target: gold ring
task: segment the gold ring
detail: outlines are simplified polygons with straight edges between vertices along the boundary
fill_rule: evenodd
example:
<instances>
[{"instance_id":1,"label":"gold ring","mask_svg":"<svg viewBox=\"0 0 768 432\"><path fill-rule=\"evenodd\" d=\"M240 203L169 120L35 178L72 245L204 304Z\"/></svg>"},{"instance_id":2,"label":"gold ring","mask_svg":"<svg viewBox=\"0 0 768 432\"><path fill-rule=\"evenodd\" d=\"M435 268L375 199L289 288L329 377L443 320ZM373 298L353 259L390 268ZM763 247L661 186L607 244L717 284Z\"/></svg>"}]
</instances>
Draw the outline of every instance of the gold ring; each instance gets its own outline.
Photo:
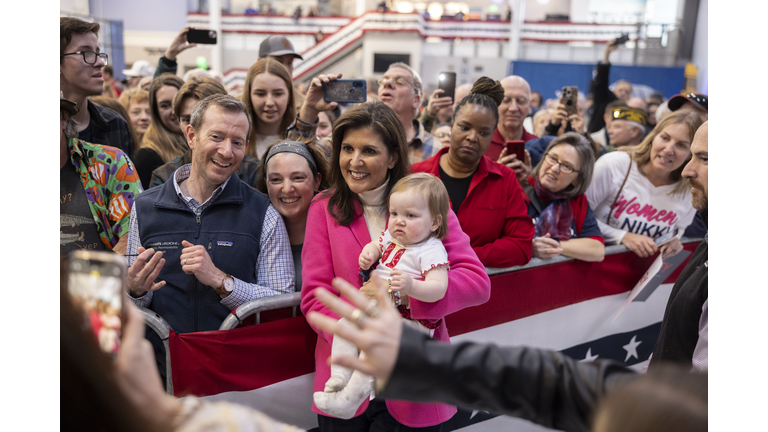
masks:
<instances>
[{"instance_id":1,"label":"gold ring","mask_svg":"<svg viewBox=\"0 0 768 432\"><path fill-rule=\"evenodd\" d=\"M356 326L361 329L365 320L365 315L359 308L355 308L350 316L350 320L355 323Z\"/></svg>"},{"instance_id":2,"label":"gold ring","mask_svg":"<svg viewBox=\"0 0 768 432\"><path fill-rule=\"evenodd\" d=\"M376 318L380 313L380 309L379 309L377 300L373 299L368 303L368 304L365 309L365 314L373 318Z\"/></svg>"}]
</instances>

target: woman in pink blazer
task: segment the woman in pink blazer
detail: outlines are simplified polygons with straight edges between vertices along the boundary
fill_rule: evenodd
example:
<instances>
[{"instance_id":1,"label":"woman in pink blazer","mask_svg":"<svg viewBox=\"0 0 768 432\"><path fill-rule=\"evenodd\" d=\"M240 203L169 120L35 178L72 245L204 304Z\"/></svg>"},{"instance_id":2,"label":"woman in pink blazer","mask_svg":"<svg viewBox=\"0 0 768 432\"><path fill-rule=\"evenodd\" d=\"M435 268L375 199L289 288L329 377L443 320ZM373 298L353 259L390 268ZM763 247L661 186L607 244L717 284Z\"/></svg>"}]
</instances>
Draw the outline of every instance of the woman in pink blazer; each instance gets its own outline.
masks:
<instances>
[{"instance_id":1,"label":"woman in pink blazer","mask_svg":"<svg viewBox=\"0 0 768 432\"><path fill-rule=\"evenodd\" d=\"M386 198L394 184L407 174L409 160L404 128L399 118L392 109L380 102L363 104L348 111L338 119L333 131L333 151L330 169L331 188L316 198L310 206L302 255L303 271L301 310L305 315L312 310L338 319L337 315L315 299L313 291L319 286L336 293L330 282L337 276L360 288L363 284L359 274L358 258L364 246L385 229L387 217ZM490 281L483 266L470 246L469 237L463 233L453 212L449 212L447 237L443 239L450 263L448 290L444 298L432 304L410 299L411 318L436 320L456 311L488 301L490 294ZM403 432L417 427L425 431L439 431L442 424L456 413L456 407L437 403L418 403L374 398L361 404L353 418L346 420L327 416L313 405L312 410L317 413L321 431L393 430L396 426ZM316 370L313 391L322 391L331 373L327 361L331 353L332 335L315 328L318 338L315 354ZM444 320L434 332L435 340L450 341Z\"/></svg>"}]
</instances>

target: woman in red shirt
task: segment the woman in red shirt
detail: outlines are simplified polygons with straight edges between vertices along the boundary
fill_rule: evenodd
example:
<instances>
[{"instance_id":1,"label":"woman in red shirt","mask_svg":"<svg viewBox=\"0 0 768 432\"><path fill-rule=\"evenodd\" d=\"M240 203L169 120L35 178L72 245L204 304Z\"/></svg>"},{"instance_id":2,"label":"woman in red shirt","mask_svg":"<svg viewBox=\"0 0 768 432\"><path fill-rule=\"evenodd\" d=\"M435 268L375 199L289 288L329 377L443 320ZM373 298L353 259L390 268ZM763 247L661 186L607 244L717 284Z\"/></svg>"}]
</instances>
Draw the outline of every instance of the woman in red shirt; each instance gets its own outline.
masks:
<instances>
[{"instance_id":1,"label":"woman in red shirt","mask_svg":"<svg viewBox=\"0 0 768 432\"><path fill-rule=\"evenodd\" d=\"M413 172L427 172L437 176L442 180L451 198L452 210L457 214L462 230L469 235L471 246L484 266L502 268L523 265L529 262L532 256L532 243L534 228L531 219L528 215L524 194L517 181L514 171L485 157L498 121L498 106L504 97L503 89L499 82L482 76L476 82L468 96L461 100L456 108L451 128L451 142L449 147L445 147L435 156L412 166Z\"/></svg>"}]
</instances>

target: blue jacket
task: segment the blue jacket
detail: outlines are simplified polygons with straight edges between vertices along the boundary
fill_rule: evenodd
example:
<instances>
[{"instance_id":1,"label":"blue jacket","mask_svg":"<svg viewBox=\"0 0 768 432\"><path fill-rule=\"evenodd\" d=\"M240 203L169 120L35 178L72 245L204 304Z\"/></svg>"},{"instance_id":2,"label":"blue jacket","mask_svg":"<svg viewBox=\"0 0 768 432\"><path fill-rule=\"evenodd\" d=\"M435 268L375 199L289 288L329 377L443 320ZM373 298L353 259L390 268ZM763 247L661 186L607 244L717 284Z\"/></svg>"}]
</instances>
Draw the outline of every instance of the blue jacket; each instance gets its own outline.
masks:
<instances>
[{"instance_id":1,"label":"blue jacket","mask_svg":"<svg viewBox=\"0 0 768 432\"><path fill-rule=\"evenodd\" d=\"M195 276L184 273L181 268L180 257L182 249L181 240L205 246L215 266L221 270L248 283L257 283L254 273L260 251L260 240L265 214L270 202L266 195L241 182L237 175L233 175L220 195L197 217L177 195L172 181L142 193L134 202L139 215L138 222L139 235L145 247L164 252L166 263L158 278L167 282L165 287L154 292L149 308L162 316L176 333L216 330L231 311L221 303L221 297L211 288L199 282Z\"/></svg>"}]
</instances>

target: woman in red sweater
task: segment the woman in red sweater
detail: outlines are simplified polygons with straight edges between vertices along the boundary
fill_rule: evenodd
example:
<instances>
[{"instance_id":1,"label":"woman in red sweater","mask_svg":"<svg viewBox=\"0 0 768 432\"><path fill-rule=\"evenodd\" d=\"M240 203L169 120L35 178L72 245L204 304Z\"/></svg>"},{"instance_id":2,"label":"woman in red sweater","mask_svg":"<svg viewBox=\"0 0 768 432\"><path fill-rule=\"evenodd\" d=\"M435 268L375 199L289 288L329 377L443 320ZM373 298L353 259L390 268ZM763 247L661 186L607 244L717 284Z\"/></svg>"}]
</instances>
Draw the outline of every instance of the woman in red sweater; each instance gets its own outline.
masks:
<instances>
[{"instance_id":1,"label":"woman in red sweater","mask_svg":"<svg viewBox=\"0 0 768 432\"><path fill-rule=\"evenodd\" d=\"M451 142L449 147L444 147L436 156L411 166L414 172L426 172L438 176L443 182L450 196L453 211L458 217L462 230L469 235L472 248L485 266L502 268L523 265L529 262L532 256L532 242L534 231L531 219L528 215L524 194L516 179L514 171L485 157L498 121L498 106L505 95L499 82L483 76L476 82L468 96L461 100L456 108L451 128Z\"/></svg>"}]
</instances>

